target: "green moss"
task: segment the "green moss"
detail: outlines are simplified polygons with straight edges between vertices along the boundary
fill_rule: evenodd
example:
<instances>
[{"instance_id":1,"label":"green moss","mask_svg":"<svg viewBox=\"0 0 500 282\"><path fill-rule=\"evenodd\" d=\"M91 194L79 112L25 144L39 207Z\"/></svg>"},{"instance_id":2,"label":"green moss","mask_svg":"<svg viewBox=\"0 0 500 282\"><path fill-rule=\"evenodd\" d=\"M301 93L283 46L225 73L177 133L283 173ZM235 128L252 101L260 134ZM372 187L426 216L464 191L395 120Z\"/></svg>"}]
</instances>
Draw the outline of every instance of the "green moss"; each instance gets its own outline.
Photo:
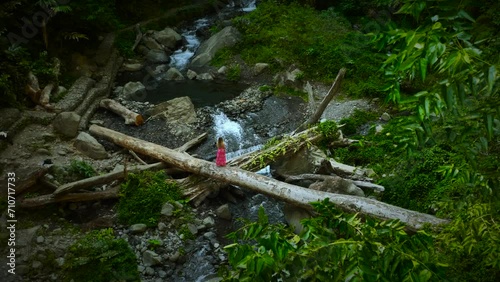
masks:
<instances>
[{"instance_id":1,"label":"green moss","mask_svg":"<svg viewBox=\"0 0 500 282\"><path fill-rule=\"evenodd\" d=\"M96 282L121 281L140 281L137 267L135 254L130 248L127 242L122 239L115 239L112 229L105 229L97 231L92 231L69 247L63 268L64 268L64 281L92 281Z\"/></svg>"},{"instance_id":2,"label":"green moss","mask_svg":"<svg viewBox=\"0 0 500 282\"><path fill-rule=\"evenodd\" d=\"M162 205L167 202L174 202L182 199L182 194L178 187L177 183L168 180L164 172L154 172L147 171L137 174L129 174L126 181L122 185L120 191L122 196L118 204L118 218L122 223L131 224L142 223L151 226L156 226L160 217Z\"/></svg>"},{"instance_id":3,"label":"green moss","mask_svg":"<svg viewBox=\"0 0 500 282\"><path fill-rule=\"evenodd\" d=\"M241 68L239 64L232 64L234 65L230 65L227 71L227 79L231 81L239 81L241 77Z\"/></svg>"}]
</instances>

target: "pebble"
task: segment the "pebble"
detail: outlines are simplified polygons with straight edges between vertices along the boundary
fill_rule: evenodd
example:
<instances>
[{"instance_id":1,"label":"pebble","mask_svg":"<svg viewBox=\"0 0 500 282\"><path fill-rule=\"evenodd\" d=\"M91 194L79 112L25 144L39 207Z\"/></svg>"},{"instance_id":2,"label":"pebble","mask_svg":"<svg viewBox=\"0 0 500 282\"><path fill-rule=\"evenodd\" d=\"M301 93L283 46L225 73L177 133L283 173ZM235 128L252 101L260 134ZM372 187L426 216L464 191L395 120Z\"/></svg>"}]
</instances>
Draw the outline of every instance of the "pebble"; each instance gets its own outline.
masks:
<instances>
[{"instance_id":1,"label":"pebble","mask_svg":"<svg viewBox=\"0 0 500 282\"><path fill-rule=\"evenodd\" d=\"M43 243L45 240L46 239L42 236L38 236L36 240L38 244L39 243Z\"/></svg>"}]
</instances>

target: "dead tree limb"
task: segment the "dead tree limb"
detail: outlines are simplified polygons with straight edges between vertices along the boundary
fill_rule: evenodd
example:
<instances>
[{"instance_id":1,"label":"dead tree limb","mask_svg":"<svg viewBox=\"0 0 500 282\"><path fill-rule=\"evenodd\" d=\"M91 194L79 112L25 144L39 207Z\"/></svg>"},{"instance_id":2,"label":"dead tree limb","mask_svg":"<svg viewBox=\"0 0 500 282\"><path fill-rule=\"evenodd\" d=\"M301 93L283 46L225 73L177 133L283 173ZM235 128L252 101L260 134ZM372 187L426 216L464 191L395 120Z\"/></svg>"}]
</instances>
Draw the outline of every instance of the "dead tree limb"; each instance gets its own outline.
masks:
<instances>
[{"instance_id":1,"label":"dead tree limb","mask_svg":"<svg viewBox=\"0 0 500 282\"><path fill-rule=\"evenodd\" d=\"M140 23L137 23L134 28L135 31L137 35L133 46L132 46L131 50L134 51L135 49L141 41L143 36L143 34L140 28Z\"/></svg>"},{"instance_id":2,"label":"dead tree limb","mask_svg":"<svg viewBox=\"0 0 500 282\"><path fill-rule=\"evenodd\" d=\"M326 108L335 95L339 93L341 83L344 77L346 70L345 68L342 68L338 73L336 78L331 87L329 91L320 104L313 115L310 116L308 120L298 127L295 132L303 130L309 126L315 124L319 120L323 113Z\"/></svg>"},{"instance_id":3,"label":"dead tree limb","mask_svg":"<svg viewBox=\"0 0 500 282\"><path fill-rule=\"evenodd\" d=\"M119 115L125 119L125 124L133 124L137 126L142 125L144 122L143 116L130 110L125 107L116 101L111 99L104 99L100 101L100 106L109 110Z\"/></svg>"},{"instance_id":4,"label":"dead tree limb","mask_svg":"<svg viewBox=\"0 0 500 282\"><path fill-rule=\"evenodd\" d=\"M182 169L196 174L250 189L256 192L266 194L270 196L296 205L311 208L310 203L328 198L339 208L349 212L354 212L380 219L398 219L405 223L409 229L416 230L421 229L425 224L436 225L444 224L449 221L430 215L408 210L371 199L360 197L336 194L312 190L278 181L274 179L233 167L217 167L215 163L193 158L187 154L177 152L171 149L149 142L125 135L121 133L96 125L92 125L89 130L92 134L109 140L125 148L131 149L139 153L164 161Z\"/></svg>"},{"instance_id":5,"label":"dead tree limb","mask_svg":"<svg viewBox=\"0 0 500 282\"><path fill-rule=\"evenodd\" d=\"M45 205L54 203L65 202L75 202L92 201L108 199L117 198L119 197L119 187L115 187L105 191L97 192L73 193L67 194L57 197L53 194L42 195L42 196L31 198L26 198L22 200L19 204L21 208L31 208Z\"/></svg>"}]
</instances>

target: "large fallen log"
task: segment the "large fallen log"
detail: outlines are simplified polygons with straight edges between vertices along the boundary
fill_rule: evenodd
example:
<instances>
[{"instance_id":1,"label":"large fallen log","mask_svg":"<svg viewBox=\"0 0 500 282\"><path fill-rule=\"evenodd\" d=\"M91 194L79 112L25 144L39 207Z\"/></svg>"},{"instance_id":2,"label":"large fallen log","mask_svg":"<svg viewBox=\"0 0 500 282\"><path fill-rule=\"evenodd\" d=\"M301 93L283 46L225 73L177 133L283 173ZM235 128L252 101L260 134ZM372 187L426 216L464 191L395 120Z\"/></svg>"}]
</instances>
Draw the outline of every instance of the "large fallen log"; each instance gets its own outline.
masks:
<instances>
[{"instance_id":1,"label":"large fallen log","mask_svg":"<svg viewBox=\"0 0 500 282\"><path fill-rule=\"evenodd\" d=\"M111 99L104 99L100 101L100 106L109 110L119 115L125 119L125 124L133 124L137 126L141 125L144 123L144 119L141 114L136 113L128 109L116 101Z\"/></svg>"},{"instance_id":2,"label":"large fallen log","mask_svg":"<svg viewBox=\"0 0 500 282\"><path fill-rule=\"evenodd\" d=\"M89 130L91 134L107 139L121 146L163 161L190 172L217 180L223 181L261 193L302 207L311 208L310 203L327 198L340 209L380 219L398 219L407 225L408 229L415 230L421 229L426 223L435 226L449 222L431 215L408 210L371 199L360 197L336 194L312 190L278 181L274 179L233 167L217 167L215 163L193 158L185 153L180 153L168 148L149 142L125 135L121 133L96 125L92 125Z\"/></svg>"}]
</instances>

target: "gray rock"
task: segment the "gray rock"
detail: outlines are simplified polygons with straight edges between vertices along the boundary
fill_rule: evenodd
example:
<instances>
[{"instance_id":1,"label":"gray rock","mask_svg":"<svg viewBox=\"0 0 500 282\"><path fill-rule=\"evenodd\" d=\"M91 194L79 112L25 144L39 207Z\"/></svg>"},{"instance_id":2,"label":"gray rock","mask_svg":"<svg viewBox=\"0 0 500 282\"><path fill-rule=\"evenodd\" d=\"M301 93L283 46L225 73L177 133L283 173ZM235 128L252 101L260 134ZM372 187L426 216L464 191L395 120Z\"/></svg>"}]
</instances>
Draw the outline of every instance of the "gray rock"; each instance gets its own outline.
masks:
<instances>
[{"instance_id":1,"label":"gray rock","mask_svg":"<svg viewBox=\"0 0 500 282\"><path fill-rule=\"evenodd\" d=\"M290 204L286 203L284 207L283 211L285 218L285 219L289 226L291 226L296 234L301 234L304 228L300 221L303 219L311 217L311 213L308 211L299 207L294 206Z\"/></svg>"},{"instance_id":2,"label":"gray rock","mask_svg":"<svg viewBox=\"0 0 500 282\"><path fill-rule=\"evenodd\" d=\"M195 79L197 77L197 73L194 71L190 69L189 69L186 74L187 78L191 80Z\"/></svg>"},{"instance_id":3,"label":"gray rock","mask_svg":"<svg viewBox=\"0 0 500 282\"><path fill-rule=\"evenodd\" d=\"M215 78L209 73L201 73L203 74L198 74L196 77L197 80L212 80Z\"/></svg>"},{"instance_id":4,"label":"gray rock","mask_svg":"<svg viewBox=\"0 0 500 282\"><path fill-rule=\"evenodd\" d=\"M169 260L172 262L176 262L180 257L180 253L181 252L177 251L169 257Z\"/></svg>"},{"instance_id":5,"label":"gray rock","mask_svg":"<svg viewBox=\"0 0 500 282\"><path fill-rule=\"evenodd\" d=\"M191 223L187 223L187 226L188 230L192 233L190 234L196 235L198 232L198 228L195 224Z\"/></svg>"},{"instance_id":6,"label":"gray rock","mask_svg":"<svg viewBox=\"0 0 500 282\"><path fill-rule=\"evenodd\" d=\"M39 244L44 242L45 240L46 239L42 236L38 236L36 240Z\"/></svg>"},{"instance_id":7,"label":"gray rock","mask_svg":"<svg viewBox=\"0 0 500 282\"><path fill-rule=\"evenodd\" d=\"M32 241L36 233L41 226L37 226L27 229L19 230L17 231L16 242L16 246L19 247L25 247L29 245Z\"/></svg>"},{"instance_id":8,"label":"gray rock","mask_svg":"<svg viewBox=\"0 0 500 282\"><path fill-rule=\"evenodd\" d=\"M223 66L221 67L216 71L220 74L226 74L227 72L227 66Z\"/></svg>"},{"instance_id":9,"label":"gray rock","mask_svg":"<svg viewBox=\"0 0 500 282\"><path fill-rule=\"evenodd\" d=\"M212 240L216 238L216 234L214 232L210 231L205 233L204 234L203 236L207 239Z\"/></svg>"},{"instance_id":10,"label":"gray rock","mask_svg":"<svg viewBox=\"0 0 500 282\"><path fill-rule=\"evenodd\" d=\"M163 50L163 48L160 43L159 43L153 38L148 36L144 36L142 39L142 43L148 48L152 50Z\"/></svg>"},{"instance_id":11,"label":"gray rock","mask_svg":"<svg viewBox=\"0 0 500 282\"><path fill-rule=\"evenodd\" d=\"M54 120L53 122L53 126L56 132L57 132L63 135L63 136L72 138L77 136L80 122L81 116L77 114L74 112L63 112L59 114L58 114Z\"/></svg>"},{"instance_id":12,"label":"gray rock","mask_svg":"<svg viewBox=\"0 0 500 282\"><path fill-rule=\"evenodd\" d=\"M183 75L181 74L179 70L173 67L166 72L165 77L166 80L170 80L170 81L174 80L178 81L183 80L185 79Z\"/></svg>"},{"instance_id":13,"label":"gray rock","mask_svg":"<svg viewBox=\"0 0 500 282\"><path fill-rule=\"evenodd\" d=\"M151 266L160 265L162 261L161 256L154 252L150 250L146 250L143 254L143 261L145 266Z\"/></svg>"},{"instance_id":14,"label":"gray rock","mask_svg":"<svg viewBox=\"0 0 500 282\"><path fill-rule=\"evenodd\" d=\"M161 31L155 32L153 34L154 39L158 42L166 47L171 50L175 50L182 42L182 37L176 31L171 28L165 28L165 29Z\"/></svg>"},{"instance_id":15,"label":"gray rock","mask_svg":"<svg viewBox=\"0 0 500 282\"><path fill-rule=\"evenodd\" d=\"M62 267L64 265L65 261L66 260L62 257L60 257L56 259L56 262L59 267Z\"/></svg>"},{"instance_id":16,"label":"gray rock","mask_svg":"<svg viewBox=\"0 0 500 282\"><path fill-rule=\"evenodd\" d=\"M19 109L13 108L3 108L5 109L0 109L0 116L2 117L0 120L0 131L7 131L21 116L21 112Z\"/></svg>"},{"instance_id":17,"label":"gray rock","mask_svg":"<svg viewBox=\"0 0 500 282\"><path fill-rule=\"evenodd\" d=\"M139 63L130 63L128 64L123 64L123 67L122 67L124 71L128 71L132 72L141 70L143 67L143 65Z\"/></svg>"},{"instance_id":18,"label":"gray rock","mask_svg":"<svg viewBox=\"0 0 500 282\"><path fill-rule=\"evenodd\" d=\"M146 231L147 227L145 224L135 224L131 226L130 225L129 231L133 234L137 234L142 233Z\"/></svg>"},{"instance_id":19,"label":"gray rock","mask_svg":"<svg viewBox=\"0 0 500 282\"><path fill-rule=\"evenodd\" d=\"M146 59L151 62L154 63L169 63L170 59L170 58L165 51L161 50L149 50L146 56Z\"/></svg>"},{"instance_id":20,"label":"gray rock","mask_svg":"<svg viewBox=\"0 0 500 282\"><path fill-rule=\"evenodd\" d=\"M50 151L48 149L42 148L40 148L36 150L36 153L40 155L51 155Z\"/></svg>"},{"instance_id":21,"label":"gray rock","mask_svg":"<svg viewBox=\"0 0 500 282\"><path fill-rule=\"evenodd\" d=\"M255 75L261 74L263 71L269 68L269 64L265 63L259 63L255 64L255 65L253 69Z\"/></svg>"},{"instance_id":22,"label":"gray rock","mask_svg":"<svg viewBox=\"0 0 500 282\"><path fill-rule=\"evenodd\" d=\"M165 203L162 207L161 212L162 215L169 217L173 215L174 207L173 205L169 203Z\"/></svg>"},{"instance_id":23,"label":"gray rock","mask_svg":"<svg viewBox=\"0 0 500 282\"><path fill-rule=\"evenodd\" d=\"M43 132L42 137L45 142L50 142L55 141L56 137L54 134L48 133L44 133Z\"/></svg>"},{"instance_id":24,"label":"gray rock","mask_svg":"<svg viewBox=\"0 0 500 282\"><path fill-rule=\"evenodd\" d=\"M42 263L39 261L33 261L32 263L32 267L33 269L37 269L41 267L42 267Z\"/></svg>"},{"instance_id":25,"label":"gray rock","mask_svg":"<svg viewBox=\"0 0 500 282\"><path fill-rule=\"evenodd\" d=\"M215 221L211 216L207 216L209 217L204 218L202 222L202 224L209 228L214 226L215 225Z\"/></svg>"},{"instance_id":26,"label":"gray rock","mask_svg":"<svg viewBox=\"0 0 500 282\"><path fill-rule=\"evenodd\" d=\"M142 273L145 271L145 267L141 265L138 266L138 270L141 274Z\"/></svg>"},{"instance_id":27,"label":"gray rock","mask_svg":"<svg viewBox=\"0 0 500 282\"><path fill-rule=\"evenodd\" d=\"M143 97L146 95L146 89L144 85L140 82L129 82L123 86L120 96L120 97L126 100L138 100L135 98L140 97L138 98Z\"/></svg>"},{"instance_id":28,"label":"gray rock","mask_svg":"<svg viewBox=\"0 0 500 282\"><path fill-rule=\"evenodd\" d=\"M201 67L207 65L213 58L217 52L223 48L233 46L241 40L241 35L235 27L229 26L223 29L202 43L196 52L195 56L191 64L194 66Z\"/></svg>"},{"instance_id":29,"label":"gray rock","mask_svg":"<svg viewBox=\"0 0 500 282\"><path fill-rule=\"evenodd\" d=\"M383 125L380 125L380 124L376 126L375 129L375 134L380 134L383 130L384 129Z\"/></svg>"},{"instance_id":30,"label":"gray rock","mask_svg":"<svg viewBox=\"0 0 500 282\"><path fill-rule=\"evenodd\" d=\"M158 230L163 231L167 229L167 225L165 223L161 222L159 223L158 224Z\"/></svg>"},{"instance_id":31,"label":"gray rock","mask_svg":"<svg viewBox=\"0 0 500 282\"><path fill-rule=\"evenodd\" d=\"M194 105L189 97L185 96L186 97L179 97L159 104L147 112L148 116L156 116L164 118L167 122L172 123L192 123L197 120Z\"/></svg>"},{"instance_id":32,"label":"gray rock","mask_svg":"<svg viewBox=\"0 0 500 282\"><path fill-rule=\"evenodd\" d=\"M231 212L229 209L228 203L223 205L216 209L216 215L220 218L228 220L231 220L232 216Z\"/></svg>"},{"instance_id":33,"label":"gray rock","mask_svg":"<svg viewBox=\"0 0 500 282\"><path fill-rule=\"evenodd\" d=\"M161 270L159 272L158 270L158 275L160 278L164 278L168 275L167 274L165 271Z\"/></svg>"},{"instance_id":34,"label":"gray rock","mask_svg":"<svg viewBox=\"0 0 500 282\"><path fill-rule=\"evenodd\" d=\"M152 276L153 276L155 272L154 273L154 269L150 267L146 267L145 271L145 275Z\"/></svg>"},{"instance_id":35,"label":"gray rock","mask_svg":"<svg viewBox=\"0 0 500 282\"><path fill-rule=\"evenodd\" d=\"M75 148L87 156L94 159L104 159L108 158L108 154L103 146L93 137L87 133L83 132L80 132L76 139L74 143Z\"/></svg>"},{"instance_id":36,"label":"gray rock","mask_svg":"<svg viewBox=\"0 0 500 282\"><path fill-rule=\"evenodd\" d=\"M384 112L381 116L380 118L381 120L386 122L390 120L391 118L391 116L386 112Z\"/></svg>"}]
</instances>

